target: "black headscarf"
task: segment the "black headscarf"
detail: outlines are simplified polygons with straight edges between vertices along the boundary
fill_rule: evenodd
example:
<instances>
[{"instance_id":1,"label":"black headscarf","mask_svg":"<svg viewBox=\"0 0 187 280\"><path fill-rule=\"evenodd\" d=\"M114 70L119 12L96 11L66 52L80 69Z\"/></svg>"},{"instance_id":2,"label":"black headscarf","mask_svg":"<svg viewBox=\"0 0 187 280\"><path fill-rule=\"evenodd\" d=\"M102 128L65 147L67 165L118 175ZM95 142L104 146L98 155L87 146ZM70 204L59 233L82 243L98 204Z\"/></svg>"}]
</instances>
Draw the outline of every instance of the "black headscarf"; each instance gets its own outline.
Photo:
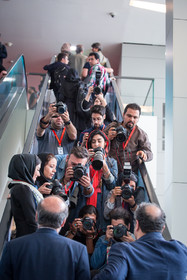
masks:
<instances>
[{"instance_id":1,"label":"black headscarf","mask_svg":"<svg viewBox=\"0 0 187 280\"><path fill-rule=\"evenodd\" d=\"M51 153L40 153L42 154L38 154L38 156L41 161L41 163L40 176L38 177L36 182L38 187L42 185L46 182L50 182L54 180L47 179L44 175L44 168L47 163L47 158L50 154L51 156L51 158L56 157Z\"/></svg>"},{"instance_id":2,"label":"black headscarf","mask_svg":"<svg viewBox=\"0 0 187 280\"><path fill-rule=\"evenodd\" d=\"M31 154L17 154L13 156L10 162L8 172L8 177L12 178L14 180L18 180L26 182L32 185L34 185L33 177L35 170L36 166L41 162L37 155Z\"/></svg>"}]
</instances>

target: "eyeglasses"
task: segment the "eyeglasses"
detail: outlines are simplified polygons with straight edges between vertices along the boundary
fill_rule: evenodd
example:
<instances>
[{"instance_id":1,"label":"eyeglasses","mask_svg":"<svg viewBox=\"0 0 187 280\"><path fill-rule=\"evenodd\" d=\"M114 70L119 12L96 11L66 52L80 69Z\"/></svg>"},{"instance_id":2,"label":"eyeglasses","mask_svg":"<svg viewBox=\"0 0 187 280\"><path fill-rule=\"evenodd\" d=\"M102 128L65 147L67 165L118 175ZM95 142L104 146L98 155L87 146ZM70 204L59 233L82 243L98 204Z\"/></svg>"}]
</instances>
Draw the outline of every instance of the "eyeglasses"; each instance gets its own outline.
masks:
<instances>
[{"instance_id":1,"label":"eyeglasses","mask_svg":"<svg viewBox=\"0 0 187 280\"><path fill-rule=\"evenodd\" d=\"M60 115L55 115L50 118L58 118L59 116Z\"/></svg>"}]
</instances>

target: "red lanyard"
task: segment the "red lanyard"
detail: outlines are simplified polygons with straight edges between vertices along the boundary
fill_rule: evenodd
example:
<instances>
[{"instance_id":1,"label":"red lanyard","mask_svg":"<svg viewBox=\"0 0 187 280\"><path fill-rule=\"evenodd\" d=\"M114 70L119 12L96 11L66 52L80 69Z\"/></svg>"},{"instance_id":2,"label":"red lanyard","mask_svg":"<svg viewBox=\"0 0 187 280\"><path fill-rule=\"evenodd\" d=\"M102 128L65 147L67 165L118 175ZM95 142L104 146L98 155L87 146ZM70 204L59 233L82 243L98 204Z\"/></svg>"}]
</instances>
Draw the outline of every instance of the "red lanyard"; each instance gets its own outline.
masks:
<instances>
[{"instance_id":1,"label":"red lanyard","mask_svg":"<svg viewBox=\"0 0 187 280\"><path fill-rule=\"evenodd\" d=\"M61 135L60 140L59 139L55 131L53 130L52 130L59 144L60 147L63 139L63 137L66 129L64 126L64 128Z\"/></svg>"},{"instance_id":2,"label":"red lanyard","mask_svg":"<svg viewBox=\"0 0 187 280\"><path fill-rule=\"evenodd\" d=\"M126 142L124 143L123 141L123 150L124 148L124 151L127 146L133 134L136 127L135 125L129 136Z\"/></svg>"},{"instance_id":3,"label":"red lanyard","mask_svg":"<svg viewBox=\"0 0 187 280\"><path fill-rule=\"evenodd\" d=\"M65 193L67 194L69 190L72 186L74 182L72 180L68 187L67 186L66 184L65 187Z\"/></svg>"}]
</instances>

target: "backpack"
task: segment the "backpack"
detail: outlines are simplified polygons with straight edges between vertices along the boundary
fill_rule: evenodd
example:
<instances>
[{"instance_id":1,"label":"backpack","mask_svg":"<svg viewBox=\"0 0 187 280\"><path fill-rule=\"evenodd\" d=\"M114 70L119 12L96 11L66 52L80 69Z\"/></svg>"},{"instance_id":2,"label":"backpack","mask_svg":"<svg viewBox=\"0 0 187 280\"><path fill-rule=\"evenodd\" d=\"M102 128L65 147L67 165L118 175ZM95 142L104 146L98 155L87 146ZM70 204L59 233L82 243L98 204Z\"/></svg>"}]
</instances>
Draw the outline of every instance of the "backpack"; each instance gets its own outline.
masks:
<instances>
[{"instance_id":1,"label":"backpack","mask_svg":"<svg viewBox=\"0 0 187 280\"><path fill-rule=\"evenodd\" d=\"M61 66L57 68L54 72L54 92L57 93L58 93L62 85L68 70L65 66Z\"/></svg>"}]
</instances>

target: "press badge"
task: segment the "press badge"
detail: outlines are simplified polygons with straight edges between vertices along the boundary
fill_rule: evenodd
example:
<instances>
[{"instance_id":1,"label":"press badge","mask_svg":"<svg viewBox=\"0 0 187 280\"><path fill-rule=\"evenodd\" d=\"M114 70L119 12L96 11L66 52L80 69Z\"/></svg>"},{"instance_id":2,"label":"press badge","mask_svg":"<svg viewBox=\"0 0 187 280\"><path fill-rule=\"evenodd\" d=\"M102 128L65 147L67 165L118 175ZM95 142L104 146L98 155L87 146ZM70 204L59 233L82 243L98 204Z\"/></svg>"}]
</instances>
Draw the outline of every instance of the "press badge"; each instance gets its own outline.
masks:
<instances>
[{"instance_id":1,"label":"press badge","mask_svg":"<svg viewBox=\"0 0 187 280\"><path fill-rule=\"evenodd\" d=\"M60 155L64 154L63 151L63 147L59 146L61 147L57 147L58 154Z\"/></svg>"}]
</instances>

